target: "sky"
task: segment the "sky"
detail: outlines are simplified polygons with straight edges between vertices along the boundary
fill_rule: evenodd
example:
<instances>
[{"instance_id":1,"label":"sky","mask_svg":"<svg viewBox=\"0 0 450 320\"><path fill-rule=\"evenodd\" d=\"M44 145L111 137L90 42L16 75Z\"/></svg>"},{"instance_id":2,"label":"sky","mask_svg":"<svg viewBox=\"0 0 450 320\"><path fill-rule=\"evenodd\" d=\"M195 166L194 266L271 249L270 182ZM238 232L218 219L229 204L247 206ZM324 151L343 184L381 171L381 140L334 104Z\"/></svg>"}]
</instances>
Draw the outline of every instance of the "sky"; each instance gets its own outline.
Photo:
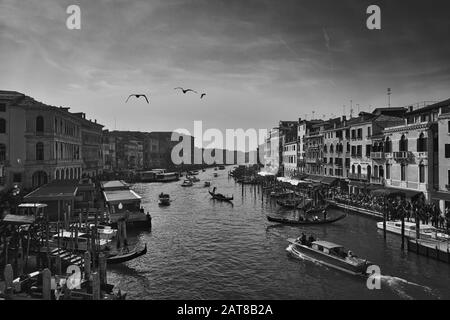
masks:
<instances>
[{"instance_id":1,"label":"sky","mask_svg":"<svg viewBox=\"0 0 450 320\"><path fill-rule=\"evenodd\" d=\"M403 106L422 101L438 101L450 98L450 36L449 1L443 1L287 0L0 0L0 89L19 91L50 105L67 106L74 112L82 111L111 130L169 131L180 128L192 129L194 120L203 120L203 127L220 129L249 128L261 129L274 127L281 120L295 120L299 118L321 118L349 114L351 104L355 113L387 105L387 87L392 89L391 106ZM68 30L66 8L73 3L81 7L81 30ZM368 30L366 8L373 3L381 7L381 30ZM173 88L180 86L207 93L203 99L191 93L185 95ZM125 104L128 94L143 93L148 94L150 105L143 100L131 99Z\"/></svg>"}]
</instances>

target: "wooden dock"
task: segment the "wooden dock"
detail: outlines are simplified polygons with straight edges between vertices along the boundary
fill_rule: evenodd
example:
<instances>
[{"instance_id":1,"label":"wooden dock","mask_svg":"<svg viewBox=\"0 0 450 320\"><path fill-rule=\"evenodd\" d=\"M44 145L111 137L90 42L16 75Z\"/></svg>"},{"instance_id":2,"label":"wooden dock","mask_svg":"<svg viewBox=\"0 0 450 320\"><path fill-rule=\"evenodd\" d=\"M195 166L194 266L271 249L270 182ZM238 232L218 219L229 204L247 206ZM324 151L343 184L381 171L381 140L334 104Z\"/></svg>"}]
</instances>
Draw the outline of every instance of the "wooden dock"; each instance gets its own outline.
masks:
<instances>
[{"instance_id":1,"label":"wooden dock","mask_svg":"<svg viewBox=\"0 0 450 320\"><path fill-rule=\"evenodd\" d=\"M425 256L440 261L450 264L450 243L448 242L427 240L422 240L410 239L407 243L407 247L408 251L417 253L417 254Z\"/></svg>"},{"instance_id":2,"label":"wooden dock","mask_svg":"<svg viewBox=\"0 0 450 320\"><path fill-rule=\"evenodd\" d=\"M357 207L337 202L333 200L327 200L327 201L330 205L343 210L346 211L359 214L365 215L370 217L375 218L378 220L383 218L383 214L379 212L362 208Z\"/></svg>"}]
</instances>

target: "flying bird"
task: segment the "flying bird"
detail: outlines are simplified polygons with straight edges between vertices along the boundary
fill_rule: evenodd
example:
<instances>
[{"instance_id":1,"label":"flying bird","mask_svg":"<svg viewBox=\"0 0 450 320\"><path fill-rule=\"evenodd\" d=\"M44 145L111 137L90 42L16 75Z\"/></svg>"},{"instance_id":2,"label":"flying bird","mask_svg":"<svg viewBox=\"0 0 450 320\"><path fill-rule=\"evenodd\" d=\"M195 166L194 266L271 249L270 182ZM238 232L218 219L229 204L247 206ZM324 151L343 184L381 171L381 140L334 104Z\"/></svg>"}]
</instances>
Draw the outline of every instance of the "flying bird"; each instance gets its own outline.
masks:
<instances>
[{"instance_id":1,"label":"flying bird","mask_svg":"<svg viewBox=\"0 0 450 320\"><path fill-rule=\"evenodd\" d=\"M206 94L207 93L202 93L200 99L202 99Z\"/></svg>"},{"instance_id":2,"label":"flying bird","mask_svg":"<svg viewBox=\"0 0 450 320\"><path fill-rule=\"evenodd\" d=\"M176 87L178 88L174 88L174 90L179 89L181 89L185 95L187 92L192 92L197 93L197 91L190 89L184 89L180 87Z\"/></svg>"},{"instance_id":3,"label":"flying bird","mask_svg":"<svg viewBox=\"0 0 450 320\"><path fill-rule=\"evenodd\" d=\"M148 104L149 104L149 101L146 95L144 94L132 94L127 98L126 102L128 102L129 98L134 96L135 97L139 99L140 97L144 97Z\"/></svg>"}]
</instances>

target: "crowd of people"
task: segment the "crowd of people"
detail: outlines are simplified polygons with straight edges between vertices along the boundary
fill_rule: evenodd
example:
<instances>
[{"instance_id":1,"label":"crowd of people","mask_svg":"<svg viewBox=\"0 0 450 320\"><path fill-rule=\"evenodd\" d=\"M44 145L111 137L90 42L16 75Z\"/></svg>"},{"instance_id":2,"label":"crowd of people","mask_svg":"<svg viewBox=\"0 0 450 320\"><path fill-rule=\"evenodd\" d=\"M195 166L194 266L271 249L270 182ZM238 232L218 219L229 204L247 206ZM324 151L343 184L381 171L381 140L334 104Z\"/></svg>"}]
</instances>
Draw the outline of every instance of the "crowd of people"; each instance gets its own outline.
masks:
<instances>
[{"instance_id":1,"label":"crowd of people","mask_svg":"<svg viewBox=\"0 0 450 320\"><path fill-rule=\"evenodd\" d=\"M411 221L417 218L424 224L428 224L430 223L437 228L446 229L450 229L450 213L447 207L443 213L437 204L428 202L422 197L418 197L411 200L400 196L377 196L370 193L365 193L361 192L357 194L351 194L336 190L334 192L330 192L329 196L340 203L381 213L386 213L388 220L396 220L404 217L407 221Z\"/></svg>"}]
</instances>

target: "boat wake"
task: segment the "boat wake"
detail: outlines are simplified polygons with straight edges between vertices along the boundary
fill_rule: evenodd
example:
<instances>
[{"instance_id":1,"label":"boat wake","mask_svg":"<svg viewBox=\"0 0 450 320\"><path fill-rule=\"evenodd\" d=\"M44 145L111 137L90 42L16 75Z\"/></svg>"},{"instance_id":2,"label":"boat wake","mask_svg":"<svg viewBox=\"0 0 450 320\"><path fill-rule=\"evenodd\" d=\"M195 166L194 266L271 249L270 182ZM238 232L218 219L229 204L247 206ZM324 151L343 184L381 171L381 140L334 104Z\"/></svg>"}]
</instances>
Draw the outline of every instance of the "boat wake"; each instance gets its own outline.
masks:
<instances>
[{"instance_id":1,"label":"boat wake","mask_svg":"<svg viewBox=\"0 0 450 320\"><path fill-rule=\"evenodd\" d=\"M418 294L421 298L427 298L440 299L439 294L433 289L427 286L421 285L398 277L385 275L380 275L380 279L382 284L386 284L393 292L403 299L412 300L416 298ZM422 296L425 294L425 297Z\"/></svg>"}]
</instances>

